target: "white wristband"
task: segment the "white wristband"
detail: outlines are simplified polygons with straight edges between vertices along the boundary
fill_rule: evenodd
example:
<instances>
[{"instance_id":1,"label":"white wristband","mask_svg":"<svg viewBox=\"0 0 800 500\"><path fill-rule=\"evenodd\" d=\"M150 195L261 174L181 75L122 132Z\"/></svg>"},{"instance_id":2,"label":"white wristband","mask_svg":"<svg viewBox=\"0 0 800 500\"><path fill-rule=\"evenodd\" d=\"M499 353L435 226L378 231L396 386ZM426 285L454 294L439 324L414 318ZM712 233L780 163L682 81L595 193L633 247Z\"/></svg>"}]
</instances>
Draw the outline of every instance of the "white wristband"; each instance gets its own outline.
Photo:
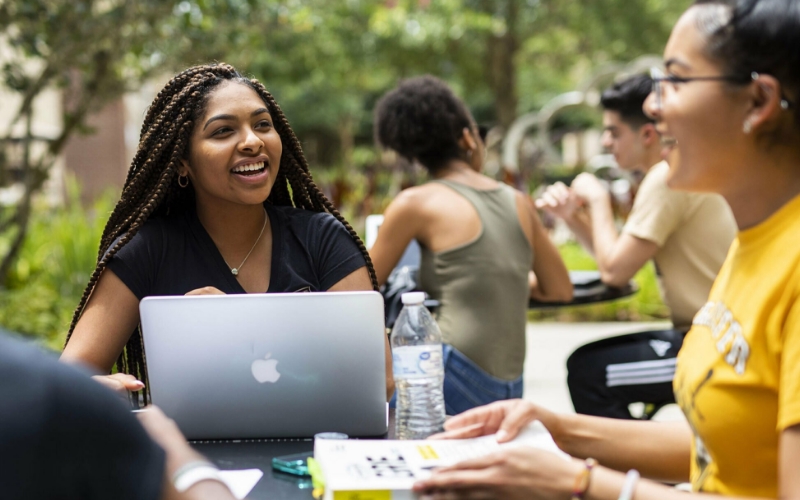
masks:
<instances>
[{"instance_id":1,"label":"white wristband","mask_svg":"<svg viewBox=\"0 0 800 500\"><path fill-rule=\"evenodd\" d=\"M201 481L208 480L213 480L225 484L219 473L219 469L211 463L202 461L188 463L180 468L173 476L173 485L178 492L182 493Z\"/></svg>"},{"instance_id":2,"label":"white wristband","mask_svg":"<svg viewBox=\"0 0 800 500\"><path fill-rule=\"evenodd\" d=\"M640 477L639 471L632 469L627 472L624 483L619 496L617 500L632 500L633 495L636 486Z\"/></svg>"}]
</instances>

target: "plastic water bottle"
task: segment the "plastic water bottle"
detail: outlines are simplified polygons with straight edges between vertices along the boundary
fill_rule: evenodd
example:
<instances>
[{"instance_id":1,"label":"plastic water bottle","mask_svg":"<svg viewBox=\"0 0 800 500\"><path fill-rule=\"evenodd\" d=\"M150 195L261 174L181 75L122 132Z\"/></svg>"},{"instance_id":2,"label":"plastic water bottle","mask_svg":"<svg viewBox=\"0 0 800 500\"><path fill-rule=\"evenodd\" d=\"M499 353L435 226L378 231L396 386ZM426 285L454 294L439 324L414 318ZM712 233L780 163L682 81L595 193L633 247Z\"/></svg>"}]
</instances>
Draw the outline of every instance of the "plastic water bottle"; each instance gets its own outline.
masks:
<instances>
[{"instance_id":1,"label":"plastic water bottle","mask_svg":"<svg viewBox=\"0 0 800 500\"><path fill-rule=\"evenodd\" d=\"M393 359L393 371L397 392L396 419L396 439L424 439L430 435L442 431L445 418L443 391L444 370L443 366L441 333L437 324L423 303L425 298L425 292L411 292L402 295L403 308L394 325L391 336Z\"/></svg>"}]
</instances>

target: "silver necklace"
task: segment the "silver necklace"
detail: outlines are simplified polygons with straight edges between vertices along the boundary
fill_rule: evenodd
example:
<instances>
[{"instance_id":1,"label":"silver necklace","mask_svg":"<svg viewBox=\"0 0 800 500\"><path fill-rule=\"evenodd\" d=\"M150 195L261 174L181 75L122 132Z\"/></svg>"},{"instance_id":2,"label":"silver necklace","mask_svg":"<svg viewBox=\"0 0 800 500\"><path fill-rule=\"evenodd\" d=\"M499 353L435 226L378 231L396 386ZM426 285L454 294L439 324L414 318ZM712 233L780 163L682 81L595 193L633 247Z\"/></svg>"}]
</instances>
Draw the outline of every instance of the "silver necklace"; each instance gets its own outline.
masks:
<instances>
[{"instance_id":1,"label":"silver necklace","mask_svg":"<svg viewBox=\"0 0 800 500\"><path fill-rule=\"evenodd\" d=\"M265 215L264 223L260 232L258 236L250 250L238 267L232 268L227 262L223 257L223 259L228 267L230 268L232 275L237 276L239 273L239 271L255 248L264 232L267 222L268 216L265 208L264 211L264 217Z\"/></svg>"}]
</instances>

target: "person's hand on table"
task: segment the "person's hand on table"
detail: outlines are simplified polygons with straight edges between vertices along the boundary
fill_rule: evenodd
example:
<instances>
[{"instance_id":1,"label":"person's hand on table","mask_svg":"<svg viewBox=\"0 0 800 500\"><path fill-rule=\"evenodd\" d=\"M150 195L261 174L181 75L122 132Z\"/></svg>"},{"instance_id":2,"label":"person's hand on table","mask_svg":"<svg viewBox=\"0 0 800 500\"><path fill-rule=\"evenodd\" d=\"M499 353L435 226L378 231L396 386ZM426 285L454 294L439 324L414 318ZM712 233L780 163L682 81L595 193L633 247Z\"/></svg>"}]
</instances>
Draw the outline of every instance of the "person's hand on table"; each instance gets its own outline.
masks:
<instances>
[{"instance_id":1,"label":"person's hand on table","mask_svg":"<svg viewBox=\"0 0 800 500\"><path fill-rule=\"evenodd\" d=\"M150 405L136 414L139 421L152 440L156 442L166 453L165 482L165 489L161 497L167 500L197 500L204 499L231 500L235 498L224 482L219 477L215 478L206 477L197 481L182 493L178 492L174 483L178 480L174 477L187 467L198 464L217 468L202 455L190 446L174 421L168 417L157 407Z\"/></svg>"},{"instance_id":2,"label":"person's hand on table","mask_svg":"<svg viewBox=\"0 0 800 500\"><path fill-rule=\"evenodd\" d=\"M581 208L582 202L571 189L561 182L556 182L554 185L548 186L544 193L535 202L535 206L540 209L556 217L566 220L575 217L577 211Z\"/></svg>"},{"instance_id":3,"label":"person's hand on table","mask_svg":"<svg viewBox=\"0 0 800 500\"><path fill-rule=\"evenodd\" d=\"M136 413L137 418L148 434L167 454L168 468L176 469L185 463L192 461L205 460L203 456L192 449L174 421L165 415L161 409L156 406L151 405Z\"/></svg>"},{"instance_id":4,"label":"person's hand on table","mask_svg":"<svg viewBox=\"0 0 800 500\"><path fill-rule=\"evenodd\" d=\"M463 439L495 434L499 443L507 442L515 438L524 427L535 420L539 420L555 438L558 431L558 419L556 414L528 401L520 399L499 401L472 409L446 420L444 425L445 431L430 437L429 439Z\"/></svg>"},{"instance_id":5,"label":"person's hand on table","mask_svg":"<svg viewBox=\"0 0 800 500\"><path fill-rule=\"evenodd\" d=\"M529 499L560 499L573 488L575 478L583 468L583 463L573 460L566 460L548 451L519 446L502 449L487 456L466 461L434 471L431 477L415 484L414 491L422 494L422 498L439 500L480 498ZM517 399L500 401L473 409L448 419L445 423L445 431L428 439L462 439L495 434L498 443L508 442L515 438L524 427L535 420L540 420L556 440L560 425L558 415L526 400Z\"/></svg>"},{"instance_id":6,"label":"person's hand on table","mask_svg":"<svg viewBox=\"0 0 800 500\"><path fill-rule=\"evenodd\" d=\"M97 375L92 377L92 379L122 396L127 398L128 391L133 392L139 391L145 387L145 384L131 375L122 373L116 373L111 375Z\"/></svg>"},{"instance_id":7,"label":"person's hand on table","mask_svg":"<svg viewBox=\"0 0 800 500\"><path fill-rule=\"evenodd\" d=\"M583 464L575 460L565 460L550 452L528 447L514 447L501 450L484 457L468 460L455 465L435 470L429 478L416 483L412 489L425 500L486 499L554 500L566 498L573 486L575 479L583 469Z\"/></svg>"},{"instance_id":8,"label":"person's hand on table","mask_svg":"<svg viewBox=\"0 0 800 500\"><path fill-rule=\"evenodd\" d=\"M225 293L218 289L212 286L208 286L189 291L185 294L186 296L209 295L225 295Z\"/></svg>"},{"instance_id":9,"label":"person's hand on table","mask_svg":"<svg viewBox=\"0 0 800 500\"><path fill-rule=\"evenodd\" d=\"M610 193L604 184L595 176L589 173L580 173L573 181L570 187L575 196L589 204L601 202L610 203Z\"/></svg>"}]
</instances>

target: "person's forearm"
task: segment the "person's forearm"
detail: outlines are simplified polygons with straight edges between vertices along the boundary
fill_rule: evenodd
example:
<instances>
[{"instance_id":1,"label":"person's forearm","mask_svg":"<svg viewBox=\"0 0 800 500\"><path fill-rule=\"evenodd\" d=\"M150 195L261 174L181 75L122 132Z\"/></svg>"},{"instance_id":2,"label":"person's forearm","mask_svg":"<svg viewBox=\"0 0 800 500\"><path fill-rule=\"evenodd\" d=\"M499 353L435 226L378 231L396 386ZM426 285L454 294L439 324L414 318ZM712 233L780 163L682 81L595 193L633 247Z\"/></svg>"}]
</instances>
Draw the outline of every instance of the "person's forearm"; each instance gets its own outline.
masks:
<instances>
[{"instance_id":1,"label":"person's forearm","mask_svg":"<svg viewBox=\"0 0 800 500\"><path fill-rule=\"evenodd\" d=\"M558 414L551 417L552 421L544 423L560 448L570 455L579 458L595 458L603 465L619 471L636 469L645 477L666 482L683 482L689 479L690 451L692 435L691 430L685 422L648 422L613 419L575 414Z\"/></svg>"},{"instance_id":2,"label":"person's forearm","mask_svg":"<svg viewBox=\"0 0 800 500\"><path fill-rule=\"evenodd\" d=\"M236 498L227 486L221 483L214 481L206 481L199 483L188 490L185 493L187 500L232 500Z\"/></svg>"},{"instance_id":3,"label":"person's forearm","mask_svg":"<svg viewBox=\"0 0 800 500\"><path fill-rule=\"evenodd\" d=\"M613 212L610 201L604 198L598 198L590 202L591 220L592 244L596 261L601 274L609 272L610 262L619 234L615 225Z\"/></svg>"},{"instance_id":4,"label":"person's forearm","mask_svg":"<svg viewBox=\"0 0 800 500\"><path fill-rule=\"evenodd\" d=\"M583 211L579 211L574 214L574 216L564 220L568 227L572 231L580 245L588 252L593 255L595 255L594 245L592 239L592 226L591 219L587 213Z\"/></svg>"},{"instance_id":5,"label":"person's forearm","mask_svg":"<svg viewBox=\"0 0 800 500\"><path fill-rule=\"evenodd\" d=\"M177 471L188 463L207 460L204 456L194 450L187 444L184 446L176 446L167 451L167 457L165 471L165 477L168 484L165 485L164 500L231 500L235 498L226 485L216 480L207 480L201 481L195 484L182 493L177 492L172 484L172 479Z\"/></svg>"},{"instance_id":6,"label":"person's forearm","mask_svg":"<svg viewBox=\"0 0 800 500\"><path fill-rule=\"evenodd\" d=\"M534 279L528 281L531 286L529 292L530 297L545 302L567 302L573 299L573 288L567 268L558 250L552 241L535 213L534 214L533 232L534 236L533 243L533 267Z\"/></svg>"},{"instance_id":7,"label":"person's forearm","mask_svg":"<svg viewBox=\"0 0 800 500\"><path fill-rule=\"evenodd\" d=\"M613 471L603 467L597 467L592 472L589 487L583 498L587 500L617 500L625 482L625 475L619 472ZM701 494L689 494L671 487L645 480L641 480L637 484L632 497L636 500L663 500L712 499L721 499L719 495ZM762 498L746 497L736 497L730 500L767 500Z\"/></svg>"},{"instance_id":8,"label":"person's forearm","mask_svg":"<svg viewBox=\"0 0 800 500\"><path fill-rule=\"evenodd\" d=\"M385 367L386 389L386 395L387 401L390 401L394 394L395 390L395 382L393 376L393 361L391 349L389 342L389 338L387 335L383 335L384 339L385 355Z\"/></svg>"}]
</instances>

